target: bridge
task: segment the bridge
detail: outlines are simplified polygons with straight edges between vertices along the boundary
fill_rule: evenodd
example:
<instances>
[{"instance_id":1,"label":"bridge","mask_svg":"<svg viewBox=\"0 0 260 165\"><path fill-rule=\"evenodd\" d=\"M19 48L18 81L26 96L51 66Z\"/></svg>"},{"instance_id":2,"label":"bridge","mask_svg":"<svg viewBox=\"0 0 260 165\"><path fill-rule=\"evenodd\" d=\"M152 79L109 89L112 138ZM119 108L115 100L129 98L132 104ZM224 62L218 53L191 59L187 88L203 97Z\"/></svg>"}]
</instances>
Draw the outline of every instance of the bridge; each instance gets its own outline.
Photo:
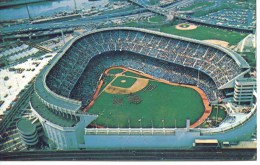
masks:
<instances>
[{"instance_id":1,"label":"bridge","mask_svg":"<svg viewBox=\"0 0 260 165\"><path fill-rule=\"evenodd\" d=\"M153 6L145 5L141 3L137 0L127 0L130 2L137 5L150 11L151 12L155 13L156 14L162 15L167 17L168 13L168 11L162 8L157 5Z\"/></svg>"},{"instance_id":2,"label":"bridge","mask_svg":"<svg viewBox=\"0 0 260 165\"><path fill-rule=\"evenodd\" d=\"M172 10L173 10L180 7L181 6L185 5L185 4L193 2L195 0L185 0L181 1L171 2L170 5L152 5L146 5L142 3L138 0L128 0L128 1L141 7L153 13L161 15L167 17L168 20L172 20L177 12L171 11ZM187 11L190 12L194 12L192 11Z\"/></svg>"}]
</instances>

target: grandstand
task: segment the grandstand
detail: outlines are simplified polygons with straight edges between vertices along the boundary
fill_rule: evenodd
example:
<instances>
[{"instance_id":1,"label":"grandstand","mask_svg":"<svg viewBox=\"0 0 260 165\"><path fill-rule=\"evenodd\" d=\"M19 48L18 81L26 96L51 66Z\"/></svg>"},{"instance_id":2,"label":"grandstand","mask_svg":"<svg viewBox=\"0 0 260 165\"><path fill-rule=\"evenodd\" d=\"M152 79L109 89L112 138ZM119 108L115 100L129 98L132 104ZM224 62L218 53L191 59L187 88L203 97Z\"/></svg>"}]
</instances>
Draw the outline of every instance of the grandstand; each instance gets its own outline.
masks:
<instances>
[{"instance_id":1,"label":"grandstand","mask_svg":"<svg viewBox=\"0 0 260 165\"><path fill-rule=\"evenodd\" d=\"M98 129L97 126L93 128L93 121L100 117L96 114L86 113L81 110L94 104L94 100L98 95L97 87L103 83L104 71L108 68L115 66L123 66L151 76L157 79L161 79L171 82L181 84L187 84L199 87L206 95L207 99L213 104L219 102L219 99L224 100L229 100L233 97L230 94L234 88L234 83L237 78L242 77L250 70L249 66L243 58L231 50L205 42L143 29L124 27L118 28L109 28L93 31L78 37L66 44L62 50L39 75L35 82L35 92L31 99L31 106L36 115L40 118L49 138L53 140L59 148L79 148L98 147L99 144L92 142L93 138L99 137L101 141L104 137L98 134L118 134L122 131L124 132L126 128ZM205 135L199 131L203 131L206 134L213 132L220 132L227 131L227 136L219 137L224 140L236 138L228 130L242 123L241 122L234 122L232 126L213 129L197 130L193 133L189 132L187 144L169 145L169 139L159 145L179 147L179 145L188 146L192 145L191 141L198 136ZM172 137L159 137L162 138L173 138L171 141L177 140L180 133L177 129L168 128L169 134L177 135ZM252 111L243 118L244 123L252 116L252 121L247 123L254 123L254 111L256 108L253 103ZM144 133L141 128L136 128L131 131L128 129L127 133L135 135ZM137 96L132 95L128 99L135 104L143 101ZM153 135L154 129L148 129L146 134ZM120 97L113 100L117 104L121 104ZM241 137L242 139L250 133L242 133L241 131ZM166 131L158 129L157 135ZM137 140L133 140L128 144L133 144ZM122 143L118 142L117 146L122 146ZM105 144L111 147L105 139ZM112 136L115 140L120 137ZM129 82L134 84L134 79ZM62 118L69 119L65 122ZM92 125L91 129L86 127ZM39 107L46 107L39 110ZM137 136L133 139L141 138ZM137 146L142 144L135 143ZM156 138L154 135L151 139Z\"/></svg>"},{"instance_id":2,"label":"grandstand","mask_svg":"<svg viewBox=\"0 0 260 165\"><path fill-rule=\"evenodd\" d=\"M213 48L211 48L202 43L193 43L190 41L180 40L180 38L172 39L174 38L164 37L143 32L139 32L128 30L113 30L111 31L100 32L88 35L88 37L83 38L76 42L58 62L49 73L47 77L47 85L51 90L60 95L71 98L76 99L73 90L76 84L78 79L81 77L82 73L86 73L84 70L91 59L95 56L104 52L115 51L119 51L131 52L147 56L155 60L162 61L167 61L173 64L177 64L184 67L188 70L192 70L191 68L196 69L212 78L216 86L212 85L209 89L204 88L204 91L216 91L216 87L221 89L229 82L242 73L249 67L242 58L239 59L241 63L235 60L240 57L236 55L234 60L229 53ZM105 65L109 66L118 65L128 65L124 63L132 59L126 55L118 58L117 62L113 63L112 59L110 64L106 61L100 61ZM96 82L99 77L93 78L88 74L89 79L85 81L93 81L88 83L88 86L93 86L89 90L90 96L96 86ZM193 75L193 79L189 80L185 79L183 83L187 83L196 85L197 81L195 80L198 76L198 73L188 74L188 76ZM149 72L149 65L143 65L143 72ZM142 69L142 64L135 63L138 65L131 68ZM214 100L214 94L208 94L209 100ZM95 68L90 68L96 70L100 75L105 68L99 70ZM160 78L161 74L154 75L150 73L154 76ZM201 81L201 83L208 84L202 81ZM79 90L78 86L75 90Z\"/></svg>"}]
</instances>

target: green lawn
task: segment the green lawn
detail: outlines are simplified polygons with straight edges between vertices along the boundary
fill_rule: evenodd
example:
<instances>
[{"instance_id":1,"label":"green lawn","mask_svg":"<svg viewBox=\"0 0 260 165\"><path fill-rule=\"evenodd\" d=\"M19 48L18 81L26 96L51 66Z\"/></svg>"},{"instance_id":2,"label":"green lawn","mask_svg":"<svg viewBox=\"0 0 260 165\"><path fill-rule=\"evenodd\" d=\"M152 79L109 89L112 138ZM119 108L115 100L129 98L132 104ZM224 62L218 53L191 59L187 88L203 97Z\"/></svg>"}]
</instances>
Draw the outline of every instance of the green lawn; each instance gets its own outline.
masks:
<instances>
[{"instance_id":1,"label":"green lawn","mask_svg":"<svg viewBox=\"0 0 260 165\"><path fill-rule=\"evenodd\" d=\"M118 77L113 81L111 85L114 86L125 88L129 88L130 87L136 82L136 78L121 76ZM124 81L126 82L121 82Z\"/></svg>"},{"instance_id":2,"label":"green lawn","mask_svg":"<svg viewBox=\"0 0 260 165\"><path fill-rule=\"evenodd\" d=\"M129 22L122 25L122 26L131 27L138 27L138 22L134 21L133 22Z\"/></svg>"},{"instance_id":3,"label":"green lawn","mask_svg":"<svg viewBox=\"0 0 260 165\"><path fill-rule=\"evenodd\" d=\"M91 114L97 114L100 116L92 123L106 127L115 128L119 127L124 128L128 128L130 123L130 128L140 128L141 125L144 128L149 128L153 127L158 128L166 127L171 128L175 127L175 119L176 121L176 126L180 128L185 127L186 119L189 118L192 124L198 120L204 112L204 107L200 95L194 90L190 88L169 85L155 81L150 80L148 85L157 86L152 91L144 90L134 93L136 95L141 98L142 102L138 104L130 103L128 101L128 95L118 95L110 94L103 92L97 99L92 107L87 111ZM117 100L121 100L122 104L115 104L113 103L115 99Z\"/></svg>"},{"instance_id":4,"label":"green lawn","mask_svg":"<svg viewBox=\"0 0 260 165\"><path fill-rule=\"evenodd\" d=\"M165 16L157 15L155 16L150 18L149 21L155 23L159 23L166 20L166 17Z\"/></svg>"},{"instance_id":5,"label":"green lawn","mask_svg":"<svg viewBox=\"0 0 260 165\"><path fill-rule=\"evenodd\" d=\"M253 52L244 52L246 53L242 53L243 58L247 61L250 66L254 68L256 67L256 62L255 53Z\"/></svg>"},{"instance_id":6,"label":"green lawn","mask_svg":"<svg viewBox=\"0 0 260 165\"><path fill-rule=\"evenodd\" d=\"M177 35L190 38L201 40L206 40L210 39L221 40L229 42L230 45L235 45L245 37L246 37L247 34L237 32L214 28L203 26L198 26L196 29L192 30L186 30L188 31L180 30L176 29L174 25L173 26L169 26L161 27L161 32Z\"/></svg>"}]
</instances>

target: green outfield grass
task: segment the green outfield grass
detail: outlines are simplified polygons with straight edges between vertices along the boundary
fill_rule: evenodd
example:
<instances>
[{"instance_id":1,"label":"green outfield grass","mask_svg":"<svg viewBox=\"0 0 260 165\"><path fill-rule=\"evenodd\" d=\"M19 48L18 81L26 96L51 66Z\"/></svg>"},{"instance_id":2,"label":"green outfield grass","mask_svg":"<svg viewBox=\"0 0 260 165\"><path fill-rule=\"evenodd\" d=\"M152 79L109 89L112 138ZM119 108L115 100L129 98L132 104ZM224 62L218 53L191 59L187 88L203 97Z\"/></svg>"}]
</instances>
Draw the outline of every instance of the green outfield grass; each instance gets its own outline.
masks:
<instances>
[{"instance_id":1,"label":"green outfield grass","mask_svg":"<svg viewBox=\"0 0 260 165\"><path fill-rule=\"evenodd\" d=\"M173 26L169 26L161 27L161 32L177 35L190 38L201 40L208 40L210 39L221 40L229 42L230 45L235 45L245 37L248 35L244 33L234 32L236 31L231 31L220 29L210 27L202 26L198 26L196 29L192 30L180 30L176 29L174 25Z\"/></svg>"},{"instance_id":2,"label":"green outfield grass","mask_svg":"<svg viewBox=\"0 0 260 165\"><path fill-rule=\"evenodd\" d=\"M130 87L136 82L136 78L121 76L118 77L113 81L111 85L114 86L125 88L129 88ZM126 82L121 82L124 81Z\"/></svg>"},{"instance_id":3,"label":"green outfield grass","mask_svg":"<svg viewBox=\"0 0 260 165\"><path fill-rule=\"evenodd\" d=\"M91 124L96 124L105 127L115 128L119 127L124 128L128 128L130 124L130 128L151 128L152 126L156 128L168 127L173 128L175 127L175 120L176 122L176 127L181 128L185 127L186 119L189 118L192 124L198 120L202 115L204 111L204 107L200 96L194 89L177 86L173 86L162 83L155 81L150 80L148 85L142 90L133 94L137 96L142 100L140 104L129 103L128 96L130 95L110 94L105 92L101 93L97 99L94 104L87 112L91 114L96 114L100 116ZM152 91L146 90L150 86L157 86ZM115 104L115 100L121 100L121 103Z\"/></svg>"},{"instance_id":4,"label":"green outfield grass","mask_svg":"<svg viewBox=\"0 0 260 165\"><path fill-rule=\"evenodd\" d=\"M149 20L150 22L159 23L166 20L166 17L165 16L157 15L155 16L150 18Z\"/></svg>"},{"instance_id":5,"label":"green outfield grass","mask_svg":"<svg viewBox=\"0 0 260 165\"><path fill-rule=\"evenodd\" d=\"M128 71L127 70L124 74L124 75L129 76L131 76L141 78L147 78L144 76L135 74L135 73Z\"/></svg>"},{"instance_id":6,"label":"green outfield grass","mask_svg":"<svg viewBox=\"0 0 260 165\"><path fill-rule=\"evenodd\" d=\"M108 71L110 72L107 73L112 74L116 74L124 72L123 71L123 69L115 68L112 69Z\"/></svg>"}]
</instances>

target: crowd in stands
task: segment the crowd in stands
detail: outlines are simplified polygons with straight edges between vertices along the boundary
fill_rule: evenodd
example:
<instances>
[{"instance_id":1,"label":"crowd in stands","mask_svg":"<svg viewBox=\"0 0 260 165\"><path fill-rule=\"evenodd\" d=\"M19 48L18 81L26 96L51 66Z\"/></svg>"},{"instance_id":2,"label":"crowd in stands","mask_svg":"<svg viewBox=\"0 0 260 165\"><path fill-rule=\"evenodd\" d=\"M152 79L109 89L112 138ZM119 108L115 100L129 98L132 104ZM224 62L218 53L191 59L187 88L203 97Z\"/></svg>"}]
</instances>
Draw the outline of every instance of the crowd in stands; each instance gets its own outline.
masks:
<instances>
[{"instance_id":1,"label":"crowd in stands","mask_svg":"<svg viewBox=\"0 0 260 165\"><path fill-rule=\"evenodd\" d=\"M50 72L47 77L47 85L51 90L60 95L82 101L84 105L88 104L91 100L101 74L103 73L106 68L113 66L122 66L132 68L146 73L158 78L165 79L172 82L197 85L204 91L210 100L216 100L215 92L218 88L234 78L241 73L241 70L234 60L222 51L208 46L181 40L164 37L148 33L128 30L116 30L114 31L107 31L95 33L82 38L75 42L57 63Z\"/></svg>"}]
</instances>

